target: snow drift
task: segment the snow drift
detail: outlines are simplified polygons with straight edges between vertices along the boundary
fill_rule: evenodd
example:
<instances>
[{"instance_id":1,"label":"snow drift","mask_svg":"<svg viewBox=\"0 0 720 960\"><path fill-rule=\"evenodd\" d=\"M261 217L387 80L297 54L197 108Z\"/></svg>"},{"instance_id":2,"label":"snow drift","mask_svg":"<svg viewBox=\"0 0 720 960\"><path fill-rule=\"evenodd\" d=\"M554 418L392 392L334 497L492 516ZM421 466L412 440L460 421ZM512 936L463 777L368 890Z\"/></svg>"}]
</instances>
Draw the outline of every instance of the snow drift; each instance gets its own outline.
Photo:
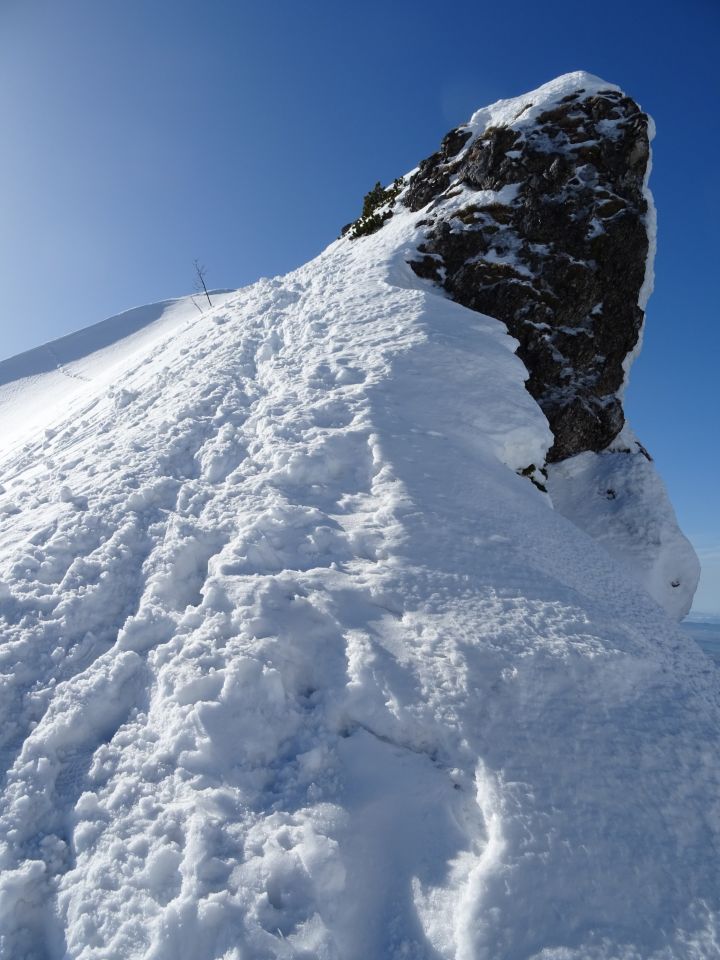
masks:
<instances>
[{"instance_id":1,"label":"snow drift","mask_svg":"<svg viewBox=\"0 0 720 960\"><path fill-rule=\"evenodd\" d=\"M718 673L609 551L551 505L549 497L518 472L543 463L554 439L504 324L453 302L410 268L422 214L400 208L371 236L341 239L299 271L237 291L201 317L191 306L149 311L147 323L102 341L78 333L72 359L86 378L68 402L46 403L66 373L29 366L6 367L4 427L33 405L33 423L3 455L0 512L1 743L4 775L0 822L0 954L5 958L196 960L470 958L702 958L718 951ZM531 95L549 103L597 80L575 73Z\"/></svg>"}]
</instances>

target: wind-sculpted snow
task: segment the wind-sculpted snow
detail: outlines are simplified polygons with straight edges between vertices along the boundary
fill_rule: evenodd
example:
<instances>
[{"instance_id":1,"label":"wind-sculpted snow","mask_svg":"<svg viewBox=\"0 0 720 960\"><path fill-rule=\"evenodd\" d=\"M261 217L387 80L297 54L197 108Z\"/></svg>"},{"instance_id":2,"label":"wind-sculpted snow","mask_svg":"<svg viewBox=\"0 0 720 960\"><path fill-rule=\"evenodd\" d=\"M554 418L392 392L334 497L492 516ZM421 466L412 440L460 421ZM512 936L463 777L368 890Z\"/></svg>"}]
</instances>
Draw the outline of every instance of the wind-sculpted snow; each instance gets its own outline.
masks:
<instances>
[{"instance_id":1,"label":"wind-sculpted snow","mask_svg":"<svg viewBox=\"0 0 720 960\"><path fill-rule=\"evenodd\" d=\"M261 281L158 340L108 389L101 376L71 416L4 457L0 508L3 797L0 804L0 957L45 960L350 960L703 958L717 951L718 883L717 672L596 542L563 517L518 469L542 463L553 439L503 325L446 299L409 270L416 215L399 213L374 237L338 241L315 261L285 278Z\"/></svg>"}]
</instances>

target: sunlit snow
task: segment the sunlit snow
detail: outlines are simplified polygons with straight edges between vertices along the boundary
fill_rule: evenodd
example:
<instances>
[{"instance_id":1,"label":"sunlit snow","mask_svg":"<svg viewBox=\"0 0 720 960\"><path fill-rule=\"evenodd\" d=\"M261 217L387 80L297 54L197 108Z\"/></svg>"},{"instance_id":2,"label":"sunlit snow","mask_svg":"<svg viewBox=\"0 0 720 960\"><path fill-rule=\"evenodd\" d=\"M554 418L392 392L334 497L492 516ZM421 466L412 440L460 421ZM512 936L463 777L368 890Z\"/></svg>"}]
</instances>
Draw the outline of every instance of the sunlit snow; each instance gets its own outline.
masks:
<instances>
[{"instance_id":1,"label":"sunlit snow","mask_svg":"<svg viewBox=\"0 0 720 960\"><path fill-rule=\"evenodd\" d=\"M297 272L224 295L202 315L189 300L161 304L134 318L78 334L66 356L54 344L0 365L0 422L6 435L0 496L0 745L6 774L0 806L0 956L70 960L350 960L703 958L718 951L718 672L605 545L553 508L549 497L515 472L543 460L552 438L503 325L449 301L407 267L418 215L398 212L377 235L338 242ZM576 73L542 97L559 97L585 79Z\"/></svg>"}]
</instances>

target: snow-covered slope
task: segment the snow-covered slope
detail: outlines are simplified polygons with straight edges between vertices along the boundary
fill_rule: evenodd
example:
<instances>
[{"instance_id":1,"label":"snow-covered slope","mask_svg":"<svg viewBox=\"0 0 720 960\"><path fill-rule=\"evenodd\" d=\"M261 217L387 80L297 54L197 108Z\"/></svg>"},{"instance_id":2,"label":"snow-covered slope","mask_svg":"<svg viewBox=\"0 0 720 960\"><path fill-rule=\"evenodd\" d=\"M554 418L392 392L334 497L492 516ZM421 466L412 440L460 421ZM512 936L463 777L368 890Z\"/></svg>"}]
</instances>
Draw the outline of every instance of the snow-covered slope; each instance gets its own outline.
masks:
<instances>
[{"instance_id":1,"label":"snow-covered slope","mask_svg":"<svg viewBox=\"0 0 720 960\"><path fill-rule=\"evenodd\" d=\"M79 408L99 392L114 386L121 390L124 371L152 353L153 348L169 336L197 319L199 307L191 296L135 308L82 330L0 362L0 451L6 451L41 426L51 430L53 422L67 418L71 410ZM216 307L225 302L229 295L227 291L213 291Z\"/></svg>"},{"instance_id":2,"label":"snow-covered slope","mask_svg":"<svg viewBox=\"0 0 720 960\"><path fill-rule=\"evenodd\" d=\"M122 339L92 361L96 389L45 431L32 427L2 461L0 571L3 793L0 810L0 957L62 960L351 960L704 958L718 952L718 673L600 544L560 514L519 470L543 462L553 438L503 324L452 302L409 268L421 214L400 209L374 236L341 240L296 273L241 289L211 312L186 316L136 352Z\"/></svg>"}]
</instances>

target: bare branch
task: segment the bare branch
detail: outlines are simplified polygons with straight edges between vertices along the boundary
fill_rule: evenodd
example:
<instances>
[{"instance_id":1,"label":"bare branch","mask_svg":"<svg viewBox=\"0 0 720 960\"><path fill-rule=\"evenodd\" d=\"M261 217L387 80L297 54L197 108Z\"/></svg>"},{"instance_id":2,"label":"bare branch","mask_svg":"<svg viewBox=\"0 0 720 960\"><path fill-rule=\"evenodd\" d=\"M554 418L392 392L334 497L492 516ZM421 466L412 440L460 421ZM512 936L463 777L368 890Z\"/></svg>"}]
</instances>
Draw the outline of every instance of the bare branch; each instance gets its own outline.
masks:
<instances>
[{"instance_id":1,"label":"bare branch","mask_svg":"<svg viewBox=\"0 0 720 960\"><path fill-rule=\"evenodd\" d=\"M194 259L194 265L197 278L196 287L199 293L201 287L207 299L208 303L212 308L213 305L208 292L205 281L205 275L206 271L204 266L200 264L198 259Z\"/></svg>"}]
</instances>

